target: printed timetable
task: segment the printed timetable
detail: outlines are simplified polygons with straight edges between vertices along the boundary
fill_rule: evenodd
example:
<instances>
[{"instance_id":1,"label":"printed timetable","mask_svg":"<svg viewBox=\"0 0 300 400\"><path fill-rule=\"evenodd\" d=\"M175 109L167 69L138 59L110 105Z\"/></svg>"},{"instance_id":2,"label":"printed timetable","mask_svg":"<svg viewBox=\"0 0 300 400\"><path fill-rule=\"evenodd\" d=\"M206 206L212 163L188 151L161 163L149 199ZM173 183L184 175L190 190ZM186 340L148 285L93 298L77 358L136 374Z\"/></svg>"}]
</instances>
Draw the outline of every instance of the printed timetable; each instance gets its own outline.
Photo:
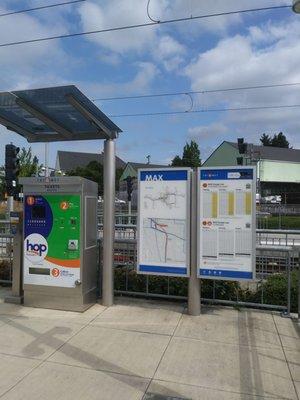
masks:
<instances>
[{"instance_id":1,"label":"printed timetable","mask_svg":"<svg viewBox=\"0 0 300 400\"><path fill-rule=\"evenodd\" d=\"M202 278L237 280L254 279L255 271L255 233L256 225L255 216L256 172L254 167L234 167L220 168L200 168L198 182L199 187L198 216L198 276Z\"/></svg>"}]
</instances>

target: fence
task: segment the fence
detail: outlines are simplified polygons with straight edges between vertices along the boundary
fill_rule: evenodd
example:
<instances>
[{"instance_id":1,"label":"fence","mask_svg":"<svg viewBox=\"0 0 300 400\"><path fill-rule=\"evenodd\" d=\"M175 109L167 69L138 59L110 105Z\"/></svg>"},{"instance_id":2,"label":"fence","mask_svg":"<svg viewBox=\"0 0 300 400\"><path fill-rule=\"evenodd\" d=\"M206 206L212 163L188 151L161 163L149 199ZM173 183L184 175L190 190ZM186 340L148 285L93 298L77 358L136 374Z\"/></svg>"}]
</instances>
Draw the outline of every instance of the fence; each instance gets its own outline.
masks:
<instances>
[{"instance_id":1,"label":"fence","mask_svg":"<svg viewBox=\"0 0 300 400\"><path fill-rule=\"evenodd\" d=\"M256 229L257 237L257 244L267 245L282 246L300 246L300 230L290 230L268 229ZM116 240L121 239L136 239L137 221L137 214L116 214L115 237ZM99 216L98 230L100 240L103 236L103 221L102 216Z\"/></svg>"},{"instance_id":2,"label":"fence","mask_svg":"<svg viewBox=\"0 0 300 400\"><path fill-rule=\"evenodd\" d=\"M293 204L295 205L287 204L265 204L261 203L259 207L260 207L260 211L269 213L275 215L300 215L300 204Z\"/></svg>"},{"instance_id":3,"label":"fence","mask_svg":"<svg viewBox=\"0 0 300 400\"><path fill-rule=\"evenodd\" d=\"M257 235L256 281L240 283L234 282L202 280L202 301L208 303L258 307L281 310L289 313L297 300L297 285L294 281L299 267L299 251L300 231L284 231L259 229ZM136 215L121 215L117 217L114 256L115 280L116 293L129 295L183 300L187 298L187 279L142 275L136 275L137 250L136 231ZM10 226L5 223L1 226L6 232L0 234L0 283L10 284L12 280L12 263L13 235L7 232ZM270 290L274 292L274 288L268 286L268 282L274 277L281 289L277 294L278 298L274 302L274 297L270 296ZM101 220L99 224L100 250L102 241ZM297 283L300 285L300 278Z\"/></svg>"},{"instance_id":4,"label":"fence","mask_svg":"<svg viewBox=\"0 0 300 400\"><path fill-rule=\"evenodd\" d=\"M212 280L202 280L202 302L206 303L230 305L280 310L289 315L291 310L296 312L297 294L298 290L297 285L297 279L300 286L299 271L299 249L291 246L277 246L257 245L256 270L256 280L252 282L231 282ZM187 279L181 278L140 275L136 274L137 250L137 244L136 239L117 238L115 242L114 262L115 272L115 293L121 295L129 295L142 297L161 298L181 300L187 300Z\"/></svg>"},{"instance_id":5,"label":"fence","mask_svg":"<svg viewBox=\"0 0 300 400\"><path fill-rule=\"evenodd\" d=\"M12 271L13 251L13 235L9 233L0 233L0 283L11 284L12 282Z\"/></svg>"},{"instance_id":6,"label":"fence","mask_svg":"<svg viewBox=\"0 0 300 400\"><path fill-rule=\"evenodd\" d=\"M0 219L0 232L1 234L10 233L10 229L11 225L10 220L8 220Z\"/></svg>"}]
</instances>

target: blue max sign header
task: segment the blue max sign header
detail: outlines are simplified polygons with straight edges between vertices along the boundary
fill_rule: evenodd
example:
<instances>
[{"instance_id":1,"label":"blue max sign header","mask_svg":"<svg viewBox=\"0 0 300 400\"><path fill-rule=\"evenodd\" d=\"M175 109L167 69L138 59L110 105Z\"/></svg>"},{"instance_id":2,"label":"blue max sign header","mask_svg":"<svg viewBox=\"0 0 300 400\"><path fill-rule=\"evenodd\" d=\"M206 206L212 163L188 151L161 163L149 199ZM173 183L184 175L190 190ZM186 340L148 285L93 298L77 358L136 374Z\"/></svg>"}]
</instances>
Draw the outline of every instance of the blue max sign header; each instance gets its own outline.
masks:
<instances>
[{"instance_id":1,"label":"blue max sign header","mask_svg":"<svg viewBox=\"0 0 300 400\"><path fill-rule=\"evenodd\" d=\"M140 171L140 180L143 181L170 181L183 180L187 180L188 178L188 171L186 170L179 170L173 169L175 170L166 170Z\"/></svg>"}]
</instances>

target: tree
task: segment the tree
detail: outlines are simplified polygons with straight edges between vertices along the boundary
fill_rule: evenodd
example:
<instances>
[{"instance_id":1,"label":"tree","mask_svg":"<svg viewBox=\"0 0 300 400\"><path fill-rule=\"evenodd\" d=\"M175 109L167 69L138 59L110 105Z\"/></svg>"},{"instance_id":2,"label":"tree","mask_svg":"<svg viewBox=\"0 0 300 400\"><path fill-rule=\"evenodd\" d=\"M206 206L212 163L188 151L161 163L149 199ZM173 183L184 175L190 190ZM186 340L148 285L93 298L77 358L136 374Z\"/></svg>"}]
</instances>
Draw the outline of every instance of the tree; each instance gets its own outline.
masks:
<instances>
[{"instance_id":1,"label":"tree","mask_svg":"<svg viewBox=\"0 0 300 400\"><path fill-rule=\"evenodd\" d=\"M272 138L270 135L264 134L261 136L260 140L263 145L264 146L268 146L284 148L290 148L290 144L287 139L285 135L281 132L277 134L272 135L274 136Z\"/></svg>"},{"instance_id":2,"label":"tree","mask_svg":"<svg viewBox=\"0 0 300 400\"><path fill-rule=\"evenodd\" d=\"M261 142L263 146L271 146L272 144L272 139L269 135L264 133L261 137L260 139L260 143Z\"/></svg>"},{"instance_id":3,"label":"tree","mask_svg":"<svg viewBox=\"0 0 300 400\"><path fill-rule=\"evenodd\" d=\"M39 165L39 159L35 156L33 156L31 147L27 150L23 147L20 151L18 155L20 170L19 176L22 177L29 177L38 175L41 171L42 169L42 165Z\"/></svg>"},{"instance_id":4,"label":"tree","mask_svg":"<svg viewBox=\"0 0 300 400\"><path fill-rule=\"evenodd\" d=\"M67 172L67 175L72 176L80 176L93 181L97 183L98 185L98 194L103 197L103 191L104 193L103 186L103 165L96 161L92 161L86 166L82 167L78 167L75 169ZM116 169L116 190L118 190L119 184L119 180L122 174L123 170L124 169Z\"/></svg>"},{"instance_id":5,"label":"tree","mask_svg":"<svg viewBox=\"0 0 300 400\"><path fill-rule=\"evenodd\" d=\"M290 145L285 135L281 132L280 133L276 135L276 133L273 137L272 141L272 145L273 147L290 148Z\"/></svg>"},{"instance_id":6,"label":"tree","mask_svg":"<svg viewBox=\"0 0 300 400\"><path fill-rule=\"evenodd\" d=\"M180 156L176 155L172 161L171 165L177 167L179 167L183 165L182 162L182 160Z\"/></svg>"},{"instance_id":7,"label":"tree","mask_svg":"<svg viewBox=\"0 0 300 400\"><path fill-rule=\"evenodd\" d=\"M27 150L24 146L20 151L17 157L18 157L20 170L19 171L19 177L29 177L38 175L42 169L42 165L40 165L37 157L33 156L31 146ZM0 189L1 197L3 198L6 191L5 176L5 165L0 168ZM21 185L17 184L16 193L21 192Z\"/></svg>"},{"instance_id":8,"label":"tree","mask_svg":"<svg viewBox=\"0 0 300 400\"><path fill-rule=\"evenodd\" d=\"M183 152L182 159L180 156L176 155L172 161L171 165L176 167L180 166L187 167L197 167L201 166L200 151L198 145L195 141L191 140L190 144L186 143L184 147Z\"/></svg>"}]
</instances>

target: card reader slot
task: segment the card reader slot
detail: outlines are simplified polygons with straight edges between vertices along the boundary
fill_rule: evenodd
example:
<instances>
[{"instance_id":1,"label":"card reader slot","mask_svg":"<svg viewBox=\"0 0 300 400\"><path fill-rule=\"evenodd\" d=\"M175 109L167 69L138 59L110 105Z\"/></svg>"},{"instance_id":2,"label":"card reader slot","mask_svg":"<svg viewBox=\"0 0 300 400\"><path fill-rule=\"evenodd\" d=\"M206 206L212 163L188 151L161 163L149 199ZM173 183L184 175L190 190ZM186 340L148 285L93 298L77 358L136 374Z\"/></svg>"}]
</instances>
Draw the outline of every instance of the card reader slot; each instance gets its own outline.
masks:
<instances>
[{"instance_id":1,"label":"card reader slot","mask_svg":"<svg viewBox=\"0 0 300 400\"><path fill-rule=\"evenodd\" d=\"M40 268L33 267L29 267L29 274L40 275L50 275L50 269Z\"/></svg>"}]
</instances>

